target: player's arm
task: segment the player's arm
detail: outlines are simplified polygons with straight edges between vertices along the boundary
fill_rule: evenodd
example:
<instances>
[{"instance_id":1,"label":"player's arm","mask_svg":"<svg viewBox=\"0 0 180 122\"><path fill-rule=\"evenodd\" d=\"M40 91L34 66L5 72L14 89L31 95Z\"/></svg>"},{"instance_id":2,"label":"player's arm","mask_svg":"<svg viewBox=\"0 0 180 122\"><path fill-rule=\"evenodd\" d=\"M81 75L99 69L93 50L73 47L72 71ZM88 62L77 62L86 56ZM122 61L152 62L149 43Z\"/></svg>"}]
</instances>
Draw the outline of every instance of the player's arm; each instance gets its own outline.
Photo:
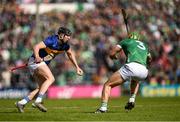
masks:
<instances>
[{"instance_id":1,"label":"player's arm","mask_svg":"<svg viewBox=\"0 0 180 122\"><path fill-rule=\"evenodd\" d=\"M40 42L33 47L33 50L35 58L35 62L38 63L42 61L42 60L39 55L39 50L45 48L46 48L46 46L43 41L41 42Z\"/></svg>"},{"instance_id":2,"label":"player's arm","mask_svg":"<svg viewBox=\"0 0 180 122\"><path fill-rule=\"evenodd\" d=\"M71 48L70 48L66 51L68 58L69 56L70 61L73 63L76 68L78 76L79 75L83 75L83 71L82 70L78 65L76 60L75 55Z\"/></svg>"},{"instance_id":3,"label":"player's arm","mask_svg":"<svg viewBox=\"0 0 180 122\"><path fill-rule=\"evenodd\" d=\"M117 55L116 54L120 52L122 49L120 45L115 45L110 47L109 55L111 59L117 59Z\"/></svg>"}]
</instances>

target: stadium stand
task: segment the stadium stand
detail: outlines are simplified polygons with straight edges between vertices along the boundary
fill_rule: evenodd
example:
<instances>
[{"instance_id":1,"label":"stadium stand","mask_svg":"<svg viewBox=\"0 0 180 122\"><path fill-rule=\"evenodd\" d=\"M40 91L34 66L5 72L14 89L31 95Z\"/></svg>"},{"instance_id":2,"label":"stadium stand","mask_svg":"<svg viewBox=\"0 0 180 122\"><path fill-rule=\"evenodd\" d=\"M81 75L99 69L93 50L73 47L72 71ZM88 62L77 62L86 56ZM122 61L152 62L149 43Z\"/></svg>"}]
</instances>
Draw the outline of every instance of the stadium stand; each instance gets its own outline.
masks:
<instances>
[{"instance_id":1,"label":"stadium stand","mask_svg":"<svg viewBox=\"0 0 180 122\"><path fill-rule=\"evenodd\" d=\"M117 61L113 62L108 58L107 53L108 48L112 43L116 43L127 36L122 16L120 11L120 7L124 7L130 15L129 18L129 24L132 31L136 30L145 35L143 39L145 41L149 44L153 59L150 70L150 74L145 84L157 85L180 84L180 64L179 66L180 52L179 48L180 44L180 19L178 19L180 16L180 6L178 6L178 0L170 0L172 1L164 0L163 1L157 0L120 0L122 1L114 0L99 0L93 1L89 0L85 0L82 2L91 2L96 5L94 10L83 11L83 7L74 13L51 11L40 15L40 20L41 40L36 40L35 21L35 15L26 12L18 6L23 2L20 0L6 0L5 2L1 2L0 7L0 88L13 87L26 87L30 89L34 87L32 84L32 79L26 71L28 69L19 70L13 73L11 73L8 69L14 65L22 64L26 62L31 53L32 46L39 41L43 40L47 35L55 33L57 29L60 25L66 26L72 30L73 34L71 42L72 47L75 49L79 64L85 70L85 74L83 78L76 76L75 71L70 68L72 64L67 60L66 56L62 55L59 56L52 62L51 67L56 79L55 85L61 85L59 86L67 85L90 84L94 84L96 85L103 84L107 78L108 74L116 70L125 61L123 56ZM46 0L45 3L64 2L61 0Z\"/></svg>"}]
</instances>

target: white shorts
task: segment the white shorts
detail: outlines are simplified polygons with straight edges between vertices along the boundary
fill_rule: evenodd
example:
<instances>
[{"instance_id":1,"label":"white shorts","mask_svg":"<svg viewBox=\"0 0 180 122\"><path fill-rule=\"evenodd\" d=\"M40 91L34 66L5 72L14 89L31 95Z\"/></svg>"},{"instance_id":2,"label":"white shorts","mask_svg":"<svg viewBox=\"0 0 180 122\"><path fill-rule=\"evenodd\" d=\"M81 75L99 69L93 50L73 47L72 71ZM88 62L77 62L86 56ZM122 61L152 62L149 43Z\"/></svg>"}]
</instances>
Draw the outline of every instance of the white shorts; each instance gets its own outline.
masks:
<instances>
[{"instance_id":1,"label":"white shorts","mask_svg":"<svg viewBox=\"0 0 180 122\"><path fill-rule=\"evenodd\" d=\"M33 75L35 70L40 66L43 65L47 65L44 61L39 63L35 63L35 58L34 57L30 57L28 61L28 67L30 71L31 75Z\"/></svg>"},{"instance_id":2,"label":"white shorts","mask_svg":"<svg viewBox=\"0 0 180 122\"><path fill-rule=\"evenodd\" d=\"M148 69L143 65L135 62L131 62L131 63L126 64L119 69L119 71L121 75L124 80L134 80L132 79L137 80L142 80L146 78L148 74Z\"/></svg>"}]
</instances>

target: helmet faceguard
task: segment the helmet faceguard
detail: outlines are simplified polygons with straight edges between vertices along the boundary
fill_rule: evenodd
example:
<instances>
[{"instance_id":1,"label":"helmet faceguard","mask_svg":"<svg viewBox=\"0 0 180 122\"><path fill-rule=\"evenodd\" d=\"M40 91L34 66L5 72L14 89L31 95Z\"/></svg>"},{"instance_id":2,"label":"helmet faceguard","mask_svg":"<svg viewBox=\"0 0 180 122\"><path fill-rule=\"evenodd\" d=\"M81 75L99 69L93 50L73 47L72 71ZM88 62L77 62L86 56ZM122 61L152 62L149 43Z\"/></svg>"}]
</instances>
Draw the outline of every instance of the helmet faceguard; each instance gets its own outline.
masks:
<instances>
[{"instance_id":1,"label":"helmet faceguard","mask_svg":"<svg viewBox=\"0 0 180 122\"><path fill-rule=\"evenodd\" d=\"M131 32L128 36L129 39L140 40L141 36L141 35L136 32Z\"/></svg>"},{"instance_id":2,"label":"helmet faceguard","mask_svg":"<svg viewBox=\"0 0 180 122\"><path fill-rule=\"evenodd\" d=\"M64 27L60 27L58 30L58 36L60 34L64 34L68 36L71 36L72 32L68 29Z\"/></svg>"}]
</instances>

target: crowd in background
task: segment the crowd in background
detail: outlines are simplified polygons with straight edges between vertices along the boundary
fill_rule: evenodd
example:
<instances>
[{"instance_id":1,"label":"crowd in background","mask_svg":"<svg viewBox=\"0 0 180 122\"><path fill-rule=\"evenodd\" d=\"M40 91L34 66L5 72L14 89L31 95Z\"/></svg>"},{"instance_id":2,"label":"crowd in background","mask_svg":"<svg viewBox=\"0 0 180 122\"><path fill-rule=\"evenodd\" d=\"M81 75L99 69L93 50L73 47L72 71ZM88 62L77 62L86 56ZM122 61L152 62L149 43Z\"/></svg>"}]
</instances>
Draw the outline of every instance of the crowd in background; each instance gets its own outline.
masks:
<instances>
[{"instance_id":1,"label":"crowd in background","mask_svg":"<svg viewBox=\"0 0 180 122\"><path fill-rule=\"evenodd\" d=\"M142 40L148 44L153 58L150 68L149 76L144 84L159 85L180 84L180 49L179 51L180 43L180 12L177 10L180 10L179 1L175 0L167 1L169 0L132 0L95 0L94 3L96 7L92 10L84 11L83 8L74 13L60 12L50 12L40 15L39 27L41 31L40 40L37 40L36 35L35 15L28 14L23 11L15 0L11 0L0 4L0 88L11 87L24 87L33 88L33 81L27 69L18 70L12 73L8 70L13 66L22 64L27 61L28 57L32 55L32 48L34 44L44 39L49 35L56 33L59 26L67 26L73 33L70 43L75 52L78 62L85 73L84 77L77 76L75 70L65 54L57 56L51 64L50 67L56 79L55 85L67 85L90 84L98 85L104 83L109 75L120 68L125 62L125 55L121 53L118 60L112 61L108 56L109 47L113 44L117 44L121 40L127 37L126 30L120 8L126 8L129 18L130 31L137 31L143 35Z\"/></svg>"}]
</instances>

